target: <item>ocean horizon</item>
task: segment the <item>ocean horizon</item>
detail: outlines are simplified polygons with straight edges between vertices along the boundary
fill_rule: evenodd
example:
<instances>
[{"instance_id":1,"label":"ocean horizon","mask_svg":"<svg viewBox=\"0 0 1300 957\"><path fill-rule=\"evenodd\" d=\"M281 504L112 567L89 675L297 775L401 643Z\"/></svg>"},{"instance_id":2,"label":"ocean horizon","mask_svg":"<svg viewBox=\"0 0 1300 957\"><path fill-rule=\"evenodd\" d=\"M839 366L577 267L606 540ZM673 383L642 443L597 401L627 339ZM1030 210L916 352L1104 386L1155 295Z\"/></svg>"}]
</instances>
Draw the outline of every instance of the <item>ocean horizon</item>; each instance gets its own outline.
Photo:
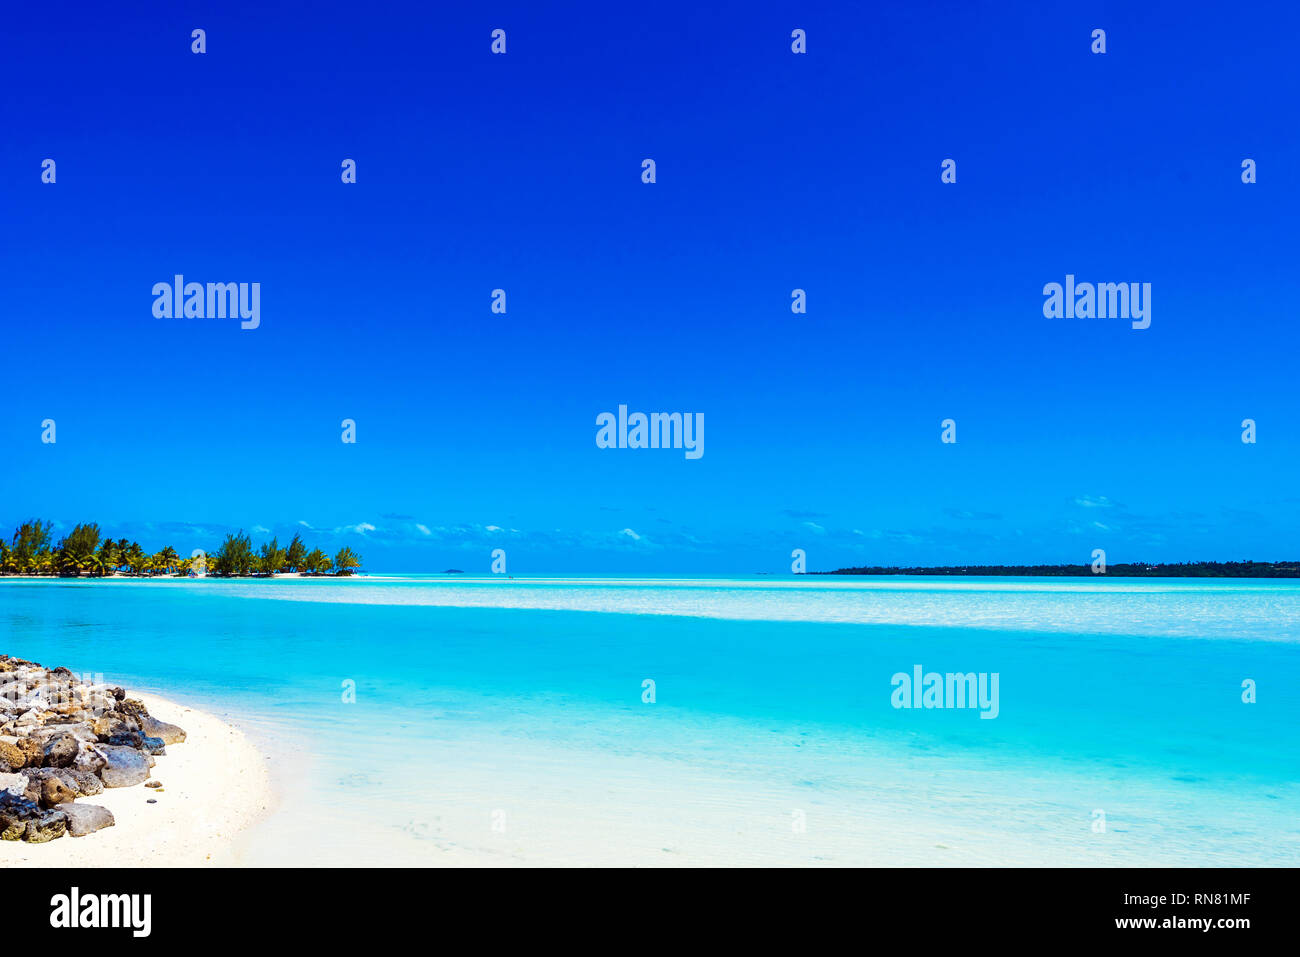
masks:
<instances>
[{"instance_id":1,"label":"ocean horizon","mask_svg":"<svg viewBox=\"0 0 1300 957\"><path fill-rule=\"evenodd\" d=\"M242 863L344 866L378 864L1293 866L1300 862L1300 758L1291 733L1300 723L1300 584L1281 580L828 578L823 576L515 578L393 573L342 579L7 579L0 582L0 643L8 653L203 708L244 730L267 756L279 801L271 815L238 838ZM898 707L896 676L925 673L996 676L996 707Z\"/></svg>"}]
</instances>

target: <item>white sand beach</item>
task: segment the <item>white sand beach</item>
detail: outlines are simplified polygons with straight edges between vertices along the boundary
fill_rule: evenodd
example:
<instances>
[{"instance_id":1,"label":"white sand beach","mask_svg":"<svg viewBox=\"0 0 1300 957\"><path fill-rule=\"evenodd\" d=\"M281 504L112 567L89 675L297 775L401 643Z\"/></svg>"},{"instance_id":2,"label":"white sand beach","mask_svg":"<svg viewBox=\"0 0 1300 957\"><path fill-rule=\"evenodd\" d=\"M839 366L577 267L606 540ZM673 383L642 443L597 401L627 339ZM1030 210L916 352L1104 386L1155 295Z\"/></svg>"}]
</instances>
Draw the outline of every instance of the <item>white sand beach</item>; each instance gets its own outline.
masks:
<instances>
[{"instance_id":1,"label":"white sand beach","mask_svg":"<svg viewBox=\"0 0 1300 957\"><path fill-rule=\"evenodd\" d=\"M256 750L240 730L205 712L152 695L131 691L129 696L140 699L155 718L182 726L188 734L185 743L167 745L166 754L158 757L150 778L163 784L158 790L140 785L105 790L102 794L78 799L78 803L103 806L114 814L115 825L79 838L68 836L46 843L0 842L0 867L225 866L240 864L234 838L272 807L273 798L266 758Z\"/></svg>"}]
</instances>

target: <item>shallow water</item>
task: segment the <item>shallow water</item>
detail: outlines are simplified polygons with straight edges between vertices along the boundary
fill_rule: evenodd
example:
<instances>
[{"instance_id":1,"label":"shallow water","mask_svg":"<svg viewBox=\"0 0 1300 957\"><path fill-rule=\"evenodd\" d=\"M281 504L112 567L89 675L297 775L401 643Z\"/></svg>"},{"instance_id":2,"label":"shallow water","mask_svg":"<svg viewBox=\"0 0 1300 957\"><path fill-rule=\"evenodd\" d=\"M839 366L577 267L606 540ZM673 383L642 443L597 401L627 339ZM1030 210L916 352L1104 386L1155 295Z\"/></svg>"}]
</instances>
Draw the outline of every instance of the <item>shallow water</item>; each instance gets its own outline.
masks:
<instances>
[{"instance_id":1,"label":"shallow water","mask_svg":"<svg viewBox=\"0 0 1300 957\"><path fill-rule=\"evenodd\" d=\"M1300 863L1300 585L1270 581L759 578L736 580L496 579L396 576L346 581L0 581L0 650L186 701L234 719L271 755L284 803L240 844L247 863L427 864L1295 864ZM998 717L982 720L977 709L894 708L891 679L917 665L928 671L998 673ZM1242 703L1244 679L1258 683L1258 703ZM645 680L654 681L655 703L642 702ZM345 682L355 682L356 702L344 703Z\"/></svg>"}]
</instances>

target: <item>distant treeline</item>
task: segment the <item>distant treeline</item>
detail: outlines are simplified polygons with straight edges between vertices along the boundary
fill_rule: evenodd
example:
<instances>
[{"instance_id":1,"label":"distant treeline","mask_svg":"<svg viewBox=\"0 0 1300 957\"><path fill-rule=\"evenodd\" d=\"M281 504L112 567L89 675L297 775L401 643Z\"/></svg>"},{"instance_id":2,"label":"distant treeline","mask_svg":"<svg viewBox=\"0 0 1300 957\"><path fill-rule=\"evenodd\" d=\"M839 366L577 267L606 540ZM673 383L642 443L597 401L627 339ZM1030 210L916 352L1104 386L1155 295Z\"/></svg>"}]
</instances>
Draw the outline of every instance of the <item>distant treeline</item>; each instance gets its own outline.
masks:
<instances>
[{"instance_id":1,"label":"distant treeline","mask_svg":"<svg viewBox=\"0 0 1300 957\"><path fill-rule=\"evenodd\" d=\"M192 572L225 577L272 576L286 571L310 575L332 574L346 576L361 566L361 557L345 545L332 559L318 548L309 551L297 533L285 548L274 537L255 551L249 537L242 531L229 535L211 555L182 558L171 545L149 554L138 543L101 537L97 523L80 524L58 542L52 542L52 523L35 520L19 525L8 544L0 539L0 574L71 577L186 575Z\"/></svg>"},{"instance_id":2,"label":"distant treeline","mask_svg":"<svg viewBox=\"0 0 1300 957\"><path fill-rule=\"evenodd\" d=\"M1300 578L1300 562L1190 562L1170 564L1120 563L1106 565L1105 577L1246 578ZM880 566L845 568L815 574L859 575L974 576L1087 577L1095 575L1090 564L1074 565L1042 565L1020 566L986 565L922 567L888 567Z\"/></svg>"}]
</instances>

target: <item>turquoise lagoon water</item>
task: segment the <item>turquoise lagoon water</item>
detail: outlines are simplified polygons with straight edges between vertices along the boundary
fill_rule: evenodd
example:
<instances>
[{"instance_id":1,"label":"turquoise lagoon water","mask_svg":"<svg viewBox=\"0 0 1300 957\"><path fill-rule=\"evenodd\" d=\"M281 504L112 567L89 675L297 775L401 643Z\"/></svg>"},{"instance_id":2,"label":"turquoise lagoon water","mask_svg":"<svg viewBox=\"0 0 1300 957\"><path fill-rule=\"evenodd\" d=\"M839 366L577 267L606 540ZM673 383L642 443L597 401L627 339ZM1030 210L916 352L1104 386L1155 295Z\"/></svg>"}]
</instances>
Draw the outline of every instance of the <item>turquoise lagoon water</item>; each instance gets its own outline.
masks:
<instances>
[{"instance_id":1,"label":"turquoise lagoon water","mask_svg":"<svg viewBox=\"0 0 1300 957\"><path fill-rule=\"evenodd\" d=\"M574 580L397 576L343 581L0 581L0 650L196 705L243 727L270 758L281 803L240 841L240 861L251 864L1048 864L1225 865L1300 864L1300 585L1270 581L921 579ZM999 714L993 721L963 709L894 709L891 678L917 665L929 671L999 674ZM1258 702L1242 703L1244 679L1256 681ZM342 701L346 681L355 682L356 703ZM655 702L642 701L645 680L654 681Z\"/></svg>"}]
</instances>

